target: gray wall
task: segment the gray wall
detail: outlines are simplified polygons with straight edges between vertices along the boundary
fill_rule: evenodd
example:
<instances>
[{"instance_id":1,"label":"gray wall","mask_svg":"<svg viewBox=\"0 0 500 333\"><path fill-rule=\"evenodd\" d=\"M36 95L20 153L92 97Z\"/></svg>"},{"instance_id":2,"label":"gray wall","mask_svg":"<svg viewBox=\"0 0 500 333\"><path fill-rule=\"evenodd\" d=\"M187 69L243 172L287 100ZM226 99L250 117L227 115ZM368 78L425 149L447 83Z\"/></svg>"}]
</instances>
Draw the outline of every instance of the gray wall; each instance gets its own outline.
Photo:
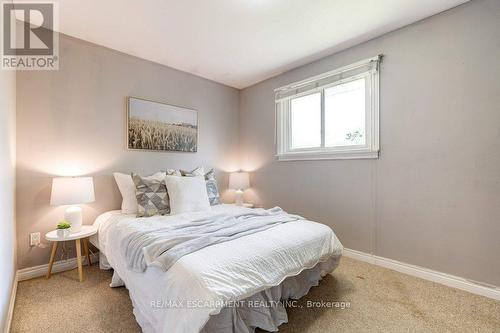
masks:
<instances>
[{"instance_id":1,"label":"gray wall","mask_svg":"<svg viewBox=\"0 0 500 333\"><path fill-rule=\"evenodd\" d=\"M29 232L40 231L43 235L53 228L63 216L64 207L50 207L49 202L52 177L59 175L93 175L96 191L96 202L84 206L84 224L91 224L96 216L104 211L119 208L121 198L111 175L115 171L129 172L134 171L146 174L169 168L193 168L198 165L214 167L221 171L234 170L238 165L238 123L239 91L234 89L185 73L79 40L61 35L60 44L60 71L20 71L17 75L17 221L18 257L19 269L48 263L49 248L29 247ZM126 97L131 95L144 98L188 106L199 110L199 149L197 153L168 153L133 151L126 150ZM225 188L225 174L219 173L221 187Z\"/></svg>"},{"instance_id":2,"label":"gray wall","mask_svg":"<svg viewBox=\"0 0 500 333\"><path fill-rule=\"evenodd\" d=\"M500 17L500 0L477 0L339 53L265 81L242 91L240 97L240 134L243 168L252 171L254 191L246 192L247 199L266 206L279 205L286 209L330 225L346 247L500 286ZM273 89L380 53L384 54L380 77L381 154L379 160L349 160L277 162L274 156L274 104Z\"/></svg>"},{"instance_id":3,"label":"gray wall","mask_svg":"<svg viewBox=\"0 0 500 333\"><path fill-rule=\"evenodd\" d=\"M0 70L0 264L0 331L4 332L4 326L8 324L6 320L14 278L16 270L15 245L15 206L14 202L15 194L15 131L16 121L15 117L16 103L16 76L15 72L11 71Z\"/></svg>"}]
</instances>

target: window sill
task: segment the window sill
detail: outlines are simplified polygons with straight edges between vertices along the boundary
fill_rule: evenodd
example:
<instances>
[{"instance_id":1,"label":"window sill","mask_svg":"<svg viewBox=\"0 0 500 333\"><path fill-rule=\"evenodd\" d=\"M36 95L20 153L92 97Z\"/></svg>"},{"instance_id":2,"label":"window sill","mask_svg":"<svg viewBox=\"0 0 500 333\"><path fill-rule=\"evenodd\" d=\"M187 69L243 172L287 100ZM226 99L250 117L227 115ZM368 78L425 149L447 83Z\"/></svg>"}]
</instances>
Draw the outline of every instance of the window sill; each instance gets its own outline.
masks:
<instances>
[{"instance_id":1,"label":"window sill","mask_svg":"<svg viewBox=\"0 0 500 333\"><path fill-rule=\"evenodd\" d=\"M337 151L335 152L303 152L289 153L276 155L279 162L280 161L289 161L312 160L335 160L358 159L377 159L379 155L378 151Z\"/></svg>"}]
</instances>

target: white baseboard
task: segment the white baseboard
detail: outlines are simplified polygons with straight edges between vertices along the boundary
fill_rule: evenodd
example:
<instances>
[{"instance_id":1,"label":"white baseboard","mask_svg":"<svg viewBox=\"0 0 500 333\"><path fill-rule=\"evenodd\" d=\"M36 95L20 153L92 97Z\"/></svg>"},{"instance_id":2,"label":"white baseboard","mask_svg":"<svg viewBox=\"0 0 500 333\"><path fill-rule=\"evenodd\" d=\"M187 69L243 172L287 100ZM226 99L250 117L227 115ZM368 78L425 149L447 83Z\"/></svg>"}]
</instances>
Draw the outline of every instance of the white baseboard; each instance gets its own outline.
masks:
<instances>
[{"instance_id":1,"label":"white baseboard","mask_svg":"<svg viewBox=\"0 0 500 333\"><path fill-rule=\"evenodd\" d=\"M17 273L14 277L14 279L12 287L11 296L9 302L9 306L6 319L6 324L4 329L4 333L8 333L10 332L13 314L15 303L16 296L17 292L18 280Z\"/></svg>"},{"instance_id":2,"label":"white baseboard","mask_svg":"<svg viewBox=\"0 0 500 333\"><path fill-rule=\"evenodd\" d=\"M22 269L17 271L17 277L18 281L22 281L46 275L48 268L48 264L43 264L45 265L41 265ZM70 259L58 261L54 262L52 269L52 273L56 273L73 269L77 267L77 258L70 258ZM97 262L99 259L98 253L91 255L91 259L93 263ZM83 257L83 263L86 264L86 257Z\"/></svg>"},{"instance_id":3,"label":"white baseboard","mask_svg":"<svg viewBox=\"0 0 500 333\"><path fill-rule=\"evenodd\" d=\"M355 259L379 266L394 270L406 274L434 282L465 291L497 300L500 300L500 287L490 285L448 274L436 271L426 268L409 264L386 258L350 249L344 248L343 256Z\"/></svg>"},{"instance_id":4,"label":"white baseboard","mask_svg":"<svg viewBox=\"0 0 500 333\"><path fill-rule=\"evenodd\" d=\"M343 254L347 257L362 261L413 276L476 294L497 300L500 300L500 287L486 284L456 276L432 270L427 268L409 264L394 260L346 248L344 248ZM17 287L17 282L37 277L46 275L49 264L46 264L18 270L11 297L11 301L8 316L7 329L10 325L10 320L12 315ZM53 266L52 272L55 273L73 269L77 267L76 257L71 259L55 262ZM99 258L98 254L91 254L91 260L96 263Z\"/></svg>"}]
</instances>

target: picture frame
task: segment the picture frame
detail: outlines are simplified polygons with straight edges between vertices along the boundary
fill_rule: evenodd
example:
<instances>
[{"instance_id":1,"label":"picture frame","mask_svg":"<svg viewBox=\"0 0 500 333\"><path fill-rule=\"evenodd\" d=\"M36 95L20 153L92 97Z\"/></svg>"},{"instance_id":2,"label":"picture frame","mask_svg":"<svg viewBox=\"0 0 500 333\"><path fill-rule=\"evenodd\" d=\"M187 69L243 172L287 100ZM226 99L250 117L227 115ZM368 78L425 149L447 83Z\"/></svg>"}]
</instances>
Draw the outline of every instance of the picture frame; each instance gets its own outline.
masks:
<instances>
[{"instance_id":1,"label":"picture frame","mask_svg":"<svg viewBox=\"0 0 500 333\"><path fill-rule=\"evenodd\" d=\"M126 132L127 148L130 150L141 150L163 152L190 152L195 153L198 149L198 111L191 108L130 96L126 100L127 108L127 125Z\"/></svg>"}]
</instances>

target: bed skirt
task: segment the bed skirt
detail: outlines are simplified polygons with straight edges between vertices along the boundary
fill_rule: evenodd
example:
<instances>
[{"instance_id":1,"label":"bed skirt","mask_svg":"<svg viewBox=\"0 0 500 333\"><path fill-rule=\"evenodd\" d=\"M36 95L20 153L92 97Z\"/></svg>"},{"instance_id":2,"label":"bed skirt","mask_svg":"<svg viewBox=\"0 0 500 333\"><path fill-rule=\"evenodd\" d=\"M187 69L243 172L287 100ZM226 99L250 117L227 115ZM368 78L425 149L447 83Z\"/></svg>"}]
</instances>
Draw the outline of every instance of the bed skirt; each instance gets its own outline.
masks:
<instances>
[{"instance_id":1,"label":"bed skirt","mask_svg":"<svg viewBox=\"0 0 500 333\"><path fill-rule=\"evenodd\" d=\"M282 324L288 322L288 318L285 305L295 305L289 300L297 300L306 295L312 287L319 285L319 281L326 275L330 273L338 266L341 255L331 257L325 261L319 263L311 269L305 269L297 275L288 277L280 284L257 293L241 301L235 302L228 307L224 307L219 313L211 316L203 328L199 333L254 333L256 328L271 332L278 331L278 327ZM141 314L134 304L134 314L143 331L148 332L153 332L154 330ZM109 287L119 287L125 285L115 270ZM101 252L101 269L111 269L104 255Z\"/></svg>"},{"instance_id":2,"label":"bed skirt","mask_svg":"<svg viewBox=\"0 0 500 333\"><path fill-rule=\"evenodd\" d=\"M306 295L312 286L317 286L322 277L331 272L338 266L340 255L318 264L313 268L302 271L299 275L290 277L286 279L279 285L260 292L240 302L236 302L230 307L223 308L219 314L211 316L201 332L206 333L253 333L257 327L264 330L272 332L278 331L278 327L282 324L288 322L288 318L285 305L294 306L295 302L290 302L290 300L296 300Z\"/></svg>"}]
</instances>

